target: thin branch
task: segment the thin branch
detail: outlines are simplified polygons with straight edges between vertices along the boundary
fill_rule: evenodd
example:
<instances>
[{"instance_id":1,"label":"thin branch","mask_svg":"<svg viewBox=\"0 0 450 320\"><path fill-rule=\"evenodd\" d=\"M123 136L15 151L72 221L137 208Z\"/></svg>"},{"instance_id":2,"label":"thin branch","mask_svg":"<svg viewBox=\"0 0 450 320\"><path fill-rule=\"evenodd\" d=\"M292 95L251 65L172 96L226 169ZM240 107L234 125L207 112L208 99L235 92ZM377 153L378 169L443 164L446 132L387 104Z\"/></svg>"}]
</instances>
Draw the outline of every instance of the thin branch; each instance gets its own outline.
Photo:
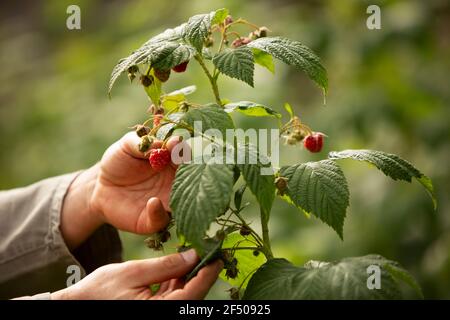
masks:
<instances>
[{"instance_id":1,"label":"thin branch","mask_svg":"<svg viewBox=\"0 0 450 320\"><path fill-rule=\"evenodd\" d=\"M215 97L216 102L219 106L223 106L222 105L220 97L219 92L216 81L209 71L203 60L203 58L199 55L198 54L193 57L199 62L199 63L209 80Z\"/></svg>"}]
</instances>

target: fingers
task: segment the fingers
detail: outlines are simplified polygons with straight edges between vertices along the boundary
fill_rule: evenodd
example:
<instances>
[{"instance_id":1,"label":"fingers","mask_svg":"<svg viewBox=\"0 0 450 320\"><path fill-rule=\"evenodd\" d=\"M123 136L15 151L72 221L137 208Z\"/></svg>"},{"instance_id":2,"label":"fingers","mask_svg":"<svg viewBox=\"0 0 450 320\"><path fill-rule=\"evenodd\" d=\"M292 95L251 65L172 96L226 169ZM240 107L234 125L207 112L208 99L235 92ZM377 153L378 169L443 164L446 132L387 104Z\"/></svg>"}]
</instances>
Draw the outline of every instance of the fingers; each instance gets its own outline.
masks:
<instances>
[{"instance_id":1,"label":"fingers","mask_svg":"<svg viewBox=\"0 0 450 320\"><path fill-rule=\"evenodd\" d=\"M178 279L172 279L161 284L160 288L156 294L154 295L159 298L163 298L175 290L183 288L183 287L185 283L184 279L180 278L176 278Z\"/></svg>"},{"instance_id":2,"label":"fingers","mask_svg":"<svg viewBox=\"0 0 450 320\"><path fill-rule=\"evenodd\" d=\"M196 300L203 299L207 294L209 290L215 282L217 278L223 267L223 262L220 260L216 260L216 261L208 265L200 270L199 273L186 284L183 289L179 289L172 292L165 297L166 299L179 300Z\"/></svg>"},{"instance_id":3,"label":"fingers","mask_svg":"<svg viewBox=\"0 0 450 320\"><path fill-rule=\"evenodd\" d=\"M134 158L139 159L144 159L148 158L148 153L144 153L139 150L139 144L141 140L136 134L135 132L129 132L123 136L119 142L120 148L128 155ZM165 146L171 153L174 149L182 140L180 136L173 136L168 139ZM155 140L152 144L151 149L158 148L162 146L163 142L159 140Z\"/></svg>"},{"instance_id":4,"label":"fingers","mask_svg":"<svg viewBox=\"0 0 450 320\"><path fill-rule=\"evenodd\" d=\"M157 232L165 228L170 220L169 214L166 212L160 199L155 197L151 197L148 201L145 208L140 214L136 222L135 232L139 234L145 234Z\"/></svg>"},{"instance_id":5,"label":"fingers","mask_svg":"<svg viewBox=\"0 0 450 320\"><path fill-rule=\"evenodd\" d=\"M170 137L165 146L170 151L172 151L175 146L182 141L180 136L173 136L171 137Z\"/></svg>"},{"instance_id":6,"label":"fingers","mask_svg":"<svg viewBox=\"0 0 450 320\"><path fill-rule=\"evenodd\" d=\"M170 138L167 144L168 146L170 142L170 147L169 149L171 153L172 166L176 169L178 165L189 162L191 159L191 148L187 142L181 140L181 137L173 137L173 138L172 142ZM174 139L177 138L178 138L178 140Z\"/></svg>"},{"instance_id":7,"label":"fingers","mask_svg":"<svg viewBox=\"0 0 450 320\"><path fill-rule=\"evenodd\" d=\"M194 268L199 261L199 258L194 250L192 249L184 252L173 254L157 258L130 262L133 269L129 281L134 282L134 286L139 286L164 282L164 281L176 278L181 278Z\"/></svg>"},{"instance_id":8,"label":"fingers","mask_svg":"<svg viewBox=\"0 0 450 320\"><path fill-rule=\"evenodd\" d=\"M125 153L134 158L143 159L145 158L144 154L140 151L139 150L139 144L141 140L134 131L126 133L120 140L119 143L121 148Z\"/></svg>"},{"instance_id":9,"label":"fingers","mask_svg":"<svg viewBox=\"0 0 450 320\"><path fill-rule=\"evenodd\" d=\"M141 159L145 159L149 156L139 150L139 144L141 140L134 131L132 131L127 133L119 140L120 147L125 153L134 158ZM157 148L161 147L163 141L155 140L152 145L151 148Z\"/></svg>"}]
</instances>

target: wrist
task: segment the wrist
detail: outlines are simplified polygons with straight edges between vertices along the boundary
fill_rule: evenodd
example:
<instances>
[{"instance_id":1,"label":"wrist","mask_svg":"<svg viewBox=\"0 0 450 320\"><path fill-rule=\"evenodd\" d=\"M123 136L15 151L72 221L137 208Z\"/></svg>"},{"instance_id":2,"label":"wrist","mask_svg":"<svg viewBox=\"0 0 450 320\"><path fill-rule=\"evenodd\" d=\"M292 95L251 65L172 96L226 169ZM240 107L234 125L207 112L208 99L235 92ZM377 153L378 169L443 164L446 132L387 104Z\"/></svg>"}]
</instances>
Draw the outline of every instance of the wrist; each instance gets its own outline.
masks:
<instances>
[{"instance_id":1,"label":"wrist","mask_svg":"<svg viewBox=\"0 0 450 320\"><path fill-rule=\"evenodd\" d=\"M98 164L80 173L74 180L69 187L64 200L61 215L61 220L60 229L64 239L70 250L74 249L87 239L94 231L104 223L101 213L95 210L95 206L92 205L92 195L96 183L98 172Z\"/></svg>"},{"instance_id":2,"label":"wrist","mask_svg":"<svg viewBox=\"0 0 450 320\"><path fill-rule=\"evenodd\" d=\"M71 299L70 296L70 292L67 287L66 289L62 289L51 293L50 295L50 299L53 300L67 300Z\"/></svg>"},{"instance_id":3,"label":"wrist","mask_svg":"<svg viewBox=\"0 0 450 320\"><path fill-rule=\"evenodd\" d=\"M50 299L53 300L76 300L80 299L79 295L77 294L77 290L72 286L50 293Z\"/></svg>"}]
</instances>

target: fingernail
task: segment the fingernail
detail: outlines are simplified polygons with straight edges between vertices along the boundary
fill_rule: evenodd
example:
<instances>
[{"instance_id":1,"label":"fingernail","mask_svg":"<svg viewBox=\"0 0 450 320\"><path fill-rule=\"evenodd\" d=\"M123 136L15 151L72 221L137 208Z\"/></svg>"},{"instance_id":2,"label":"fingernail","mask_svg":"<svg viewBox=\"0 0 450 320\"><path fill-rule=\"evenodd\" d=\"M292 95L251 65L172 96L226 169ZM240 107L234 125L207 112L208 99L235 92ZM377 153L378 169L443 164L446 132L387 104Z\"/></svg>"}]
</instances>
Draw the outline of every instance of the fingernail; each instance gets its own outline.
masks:
<instances>
[{"instance_id":1,"label":"fingernail","mask_svg":"<svg viewBox=\"0 0 450 320\"><path fill-rule=\"evenodd\" d=\"M194 249L190 249L190 250L185 251L181 253L181 255L187 264L194 264L197 262L198 258L197 254Z\"/></svg>"}]
</instances>

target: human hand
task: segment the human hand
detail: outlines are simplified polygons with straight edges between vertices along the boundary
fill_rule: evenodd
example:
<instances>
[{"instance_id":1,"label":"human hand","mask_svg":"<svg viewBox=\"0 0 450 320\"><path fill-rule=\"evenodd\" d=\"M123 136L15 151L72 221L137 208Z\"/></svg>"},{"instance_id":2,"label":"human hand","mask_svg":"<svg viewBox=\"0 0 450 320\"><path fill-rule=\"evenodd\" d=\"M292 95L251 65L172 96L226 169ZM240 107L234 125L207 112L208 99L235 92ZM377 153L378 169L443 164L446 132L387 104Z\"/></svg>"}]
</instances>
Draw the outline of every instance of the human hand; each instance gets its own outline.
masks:
<instances>
[{"instance_id":1,"label":"human hand","mask_svg":"<svg viewBox=\"0 0 450 320\"><path fill-rule=\"evenodd\" d=\"M137 149L140 139L134 132L130 132L117 142L107 149L100 163L99 173L91 200L91 209L103 215L104 220L120 229L140 234L154 232L164 228L169 221L169 217L166 212L169 208L168 204L172 183L174 179L176 167L170 164L160 172L156 172L152 169L146 156ZM179 137L174 137L165 145L170 152L178 141ZM162 143L158 141L153 143L152 148L160 147Z\"/></svg>"},{"instance_id":2,"label":"human hand","mask_svg":"<svg viewBox=\"0 0 450 320\"><path fill-rule=\"evenodd\" d=\"M75 248L103 223L108 223L119 229L140 234L156 232L164 228L170 220L168 203L172 184L175 174L176 167L172 164L159 172L152 170L148 160L144 154L137 149L140 139L134 132L129 132L121 139L109 147L104 154L100 163L85 171L77 177L70 187L64 203L61 221L61 229L65 240L70 249ZM179 141L179 137L172 137L165 145L171 151ZM153 143L152 147L156 148L162 145L161 140Z\"/></svg>"},{"instance_id":3,"label":"human hand","mask_svg":"<svg viewBox=\"0 0 450 320\"><path fill-rule=\"evenodd\" d=\"M203 299L216 280L223 266L222 262L218 260L201 269L195 277L185 283L183 277L195 267L199 260L193 249L184 252L152 259L127 261L128 262L106 265L99 268L74 285L51 294L52 299L74 299L85 300L90 299L94 300L115 299L139 299L143 300L154 299L186 300ZM160 288L153 294L149 287L153 284L160 284Z\"/></svg>"}]
</instances>

